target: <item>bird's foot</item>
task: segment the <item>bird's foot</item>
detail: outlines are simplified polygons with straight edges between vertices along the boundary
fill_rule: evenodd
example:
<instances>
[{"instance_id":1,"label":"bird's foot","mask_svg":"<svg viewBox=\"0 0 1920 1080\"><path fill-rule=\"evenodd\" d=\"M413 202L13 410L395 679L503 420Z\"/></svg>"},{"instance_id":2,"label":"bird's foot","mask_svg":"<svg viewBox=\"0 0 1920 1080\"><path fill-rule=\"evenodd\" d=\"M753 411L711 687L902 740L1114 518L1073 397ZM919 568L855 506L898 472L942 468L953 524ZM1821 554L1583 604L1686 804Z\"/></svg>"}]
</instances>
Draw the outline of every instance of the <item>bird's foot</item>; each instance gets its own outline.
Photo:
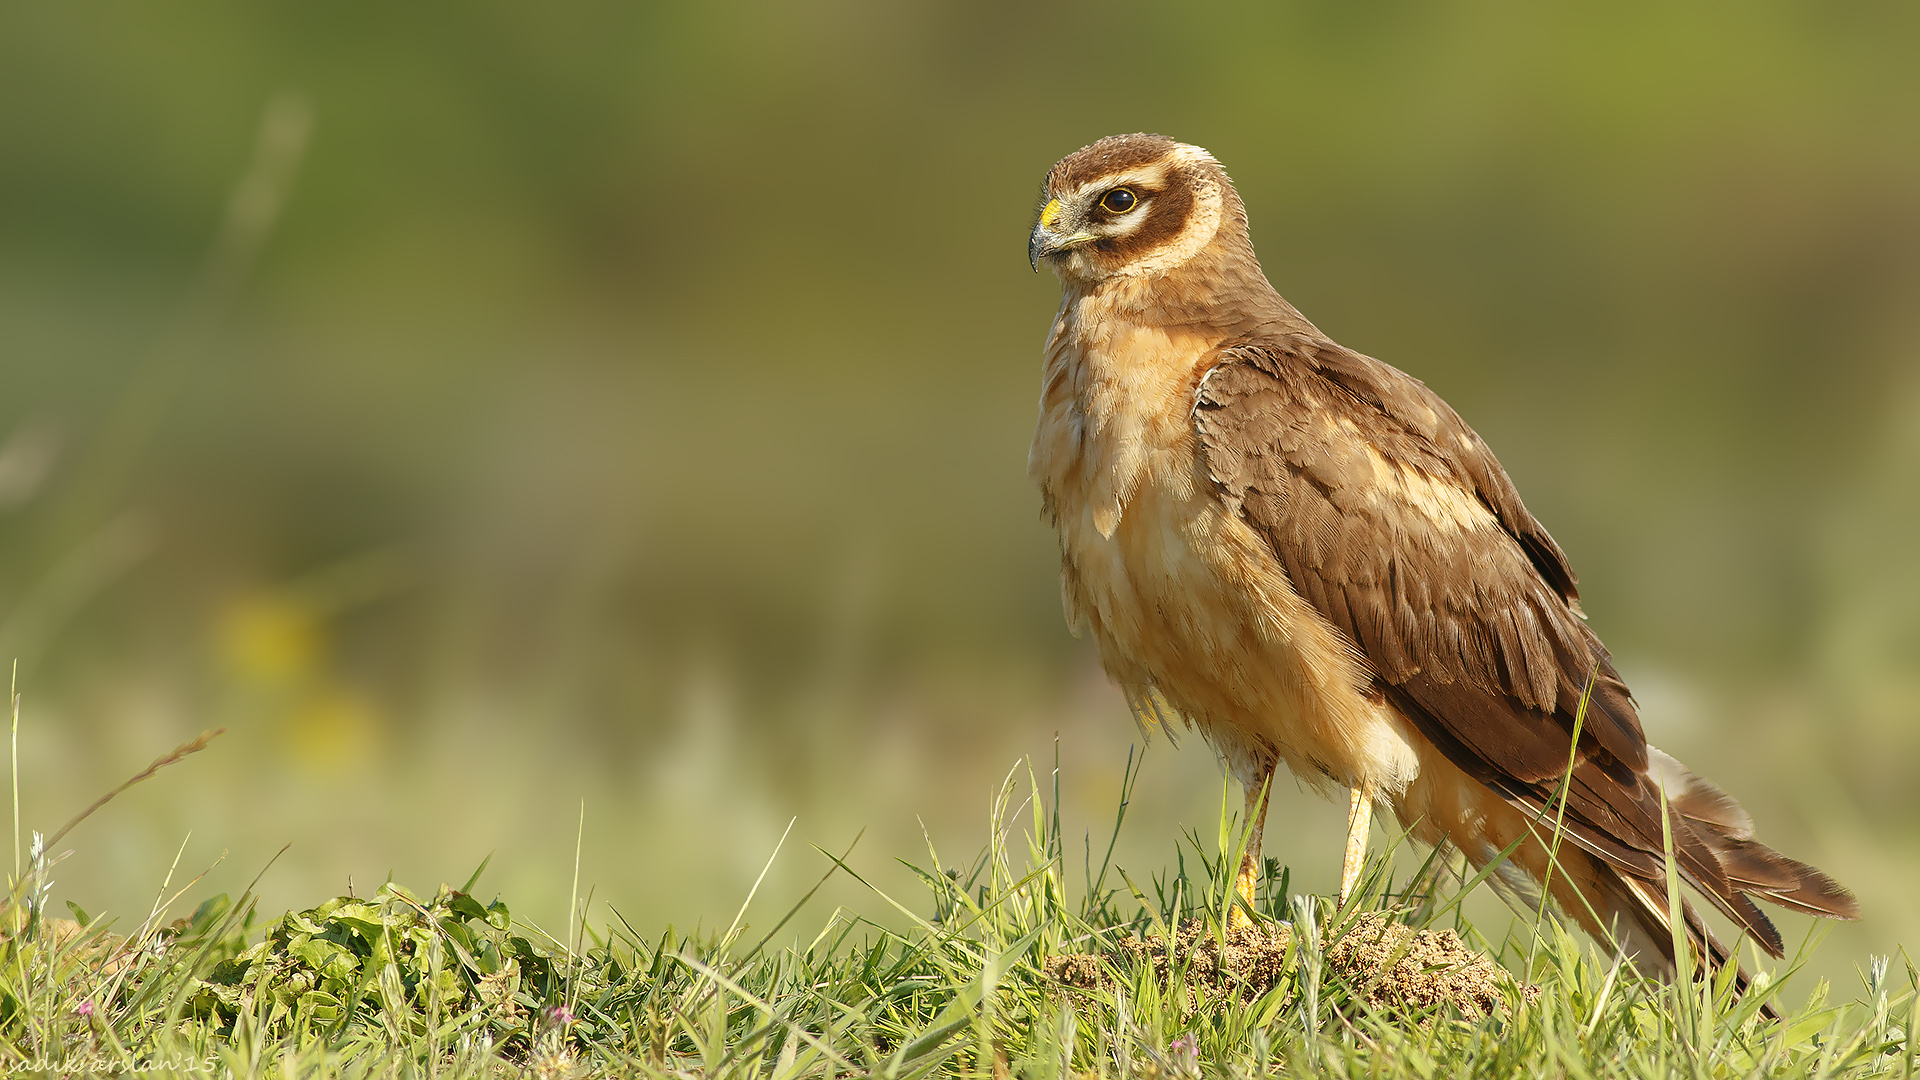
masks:
<instances>
[{"instance_id":1,"label":"bird's foot","mask_svg":"<svg viewBox=\"0 0 1920 1080\"><path fill-rule=\"evenodd\" d=\"M1228 914L1227 924L1230 931L1235 931L1253 926L1253 919L1247 912L1254 910L1255 892L1258 880L1259 857L1250 851L1242 860L1236 880L1236 894L1240 902L1233 904Z\"/></svg>"}]
</instances>

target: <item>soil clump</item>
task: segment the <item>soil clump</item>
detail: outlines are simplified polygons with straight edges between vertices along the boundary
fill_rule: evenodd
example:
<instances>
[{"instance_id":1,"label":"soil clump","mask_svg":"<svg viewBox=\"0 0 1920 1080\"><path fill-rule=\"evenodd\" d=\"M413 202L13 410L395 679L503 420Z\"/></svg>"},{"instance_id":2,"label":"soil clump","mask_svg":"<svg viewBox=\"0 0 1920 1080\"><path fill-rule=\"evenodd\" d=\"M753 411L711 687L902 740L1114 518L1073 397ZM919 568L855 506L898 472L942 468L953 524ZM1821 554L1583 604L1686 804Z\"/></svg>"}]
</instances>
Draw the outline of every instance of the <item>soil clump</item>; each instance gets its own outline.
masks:
<instances>
[{"instance_id":1,"label":"soil clump","mask_svg":"<svg viewBox=\"0 0 1920 1080\"><path fill-rule=\"evenodd\" d=\"M1414 931L1377 913L1362 914L1348 931L1325 950L1326 969L1341 979L1356 997L1375 1009L1429 1015L1450 1005L1464 1015L1488 1015L1507 1007L1503 987L1514 984L1514 977L1489 957L1468 947L1453 929Z\"/></svg>"},{"instance_id":2,"label":"soil clump","mask_svg":"<svg viewBox=\"0 0 1920 1080\"><path fill-rule=\"evenodd\" d=\"M1506 990L1515 978L1489 957L1468 947L1453 930L1413 930L1374 911L1360 915L1324 950L1324 975L1345 988L1352 999L1376 1010L1427 1017L1453 1009L1465 1017L1482 1016L1506 1009ZM1295 962L1291 925L1280 923L1234 929L1222 943L1201 919L1192 919L1174 928L1171 942L1159 936L1121 938L1106 954L1063 954L1047 959L1045 972L1064 986L1080 990L1113 989L1108 965L1125 970L1144 963L1162 985L1170 985L1179 974L1191 1008L1223 997L1251 1003L1274 989Z\"/></svg>"}]
</instances>

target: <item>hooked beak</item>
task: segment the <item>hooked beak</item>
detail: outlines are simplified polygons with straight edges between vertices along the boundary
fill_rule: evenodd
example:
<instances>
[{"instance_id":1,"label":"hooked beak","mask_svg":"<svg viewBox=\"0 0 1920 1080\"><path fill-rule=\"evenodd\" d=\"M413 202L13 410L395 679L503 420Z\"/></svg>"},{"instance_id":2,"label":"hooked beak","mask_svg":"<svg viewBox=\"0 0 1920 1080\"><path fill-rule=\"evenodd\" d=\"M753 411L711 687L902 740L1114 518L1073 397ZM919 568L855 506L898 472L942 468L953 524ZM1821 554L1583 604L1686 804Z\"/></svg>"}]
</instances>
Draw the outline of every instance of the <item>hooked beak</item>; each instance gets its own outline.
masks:
<instances>
[{"instance_id":1,"label":"hooked beak","mask_svg":"<svg viewBox=\"0 0 1920 1080\"><path fill-rule=\"evenodd\" d=\"M1029 257L1032 268L1037 274L1039 267L1039 261L1043 256L1052 254L1056 249L1053 239L1046 231L1044 227L1036 226L1030 237L1029 246Z\"/></svg>"},{"instance_id":2,"label":"hooked beak","mask_svg":"<svg viewBox=\"0 0 1920 1080\"><path fill-rule=\"evenodd\" d=\"M1029 243L1029 257L1032 268L1037 272L1042 259L1098 239L1095 235L1082 230L1070 232L1056 231L1055 226L1063 223L1059 221L1063 208L1058 199L1049 201L1040 214L1039 221L1031 233Z\"/></svg>"},{"instance_id":3,"label":"hooked beak","mask_svg":"<svg viewBox=\"0 0 1920 1080\"><path fill-rule=\"evenodd\" d=\"M1041 259L1078 247L1098 239L1094 234L1082 231L1060 236L1043 226L1036 226L1029 239L1029 256L1032 267L1037 273Z\"/></svg>"}]
</instances>

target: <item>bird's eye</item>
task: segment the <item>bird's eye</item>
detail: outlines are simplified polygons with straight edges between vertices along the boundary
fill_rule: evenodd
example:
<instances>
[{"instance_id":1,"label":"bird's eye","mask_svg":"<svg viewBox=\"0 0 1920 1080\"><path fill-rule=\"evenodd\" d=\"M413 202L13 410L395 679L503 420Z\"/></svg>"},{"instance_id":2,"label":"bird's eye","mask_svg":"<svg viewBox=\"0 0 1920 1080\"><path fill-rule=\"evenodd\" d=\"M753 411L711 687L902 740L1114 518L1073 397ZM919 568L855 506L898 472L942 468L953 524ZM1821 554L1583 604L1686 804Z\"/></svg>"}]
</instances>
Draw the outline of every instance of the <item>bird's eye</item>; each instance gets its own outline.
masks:
<instances>
[{"instance_id":1,"label":"bird's eye","mask_svg":"<svg viewBox=\"0 0 1920 1080\"><path fill-rule=\"evenodd\" d=\"M1111 190L1104 195L1100 202L1101 207L1111 213L1118 214L1124 214L1134 209L1138 202L1137 197L1130 189L1122 187Z\"/></svg>"}]
</instances>

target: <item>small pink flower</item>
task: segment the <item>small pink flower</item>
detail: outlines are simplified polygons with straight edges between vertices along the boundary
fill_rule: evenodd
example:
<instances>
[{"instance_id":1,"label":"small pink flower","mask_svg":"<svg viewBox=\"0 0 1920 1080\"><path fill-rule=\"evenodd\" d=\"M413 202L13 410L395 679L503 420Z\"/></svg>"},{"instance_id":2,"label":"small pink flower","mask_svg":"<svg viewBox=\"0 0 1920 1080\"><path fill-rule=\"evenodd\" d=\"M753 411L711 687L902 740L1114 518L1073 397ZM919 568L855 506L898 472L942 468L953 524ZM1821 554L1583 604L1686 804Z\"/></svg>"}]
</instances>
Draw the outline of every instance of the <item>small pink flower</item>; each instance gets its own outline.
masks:
<instances>
[{"instance_id":1,"label":"small pink flower","mask_svg":"<svg viewBox=\"0 0 1920 1080\"><path fill-rule=\"evenodd\" d=\"M75 1015L83 1019L90 1019L95 1015L96 1011L95 1007L91 1001L82 1001L75 1009Z\"/></svg>"},{"instance_id":2,"label":"small pink flower","mask_svg":"<svg viewBox=\"0 0 1920 1080\"><path fill-rule=\"evenodd\" d=\"M545 1014L547 1021L555 1025L564 1026L573 1023L576 1019L575 1015L564 1005L556 1005L547 1009Z\"/></svg>"},{"instance_id":3,"label":"small pink flower","mask_svg":"<svg viewBox=\"0 0 1920 1080\"><path fill-rule=\"evenodd\" d=\"M1185 1057L1191 1059L1197 1057L1198 1051L1197 1037L1191 1033L1182 1036L1170 1043L1168 1049L1171 1054Z\"/></svg>"}]
</instances>

